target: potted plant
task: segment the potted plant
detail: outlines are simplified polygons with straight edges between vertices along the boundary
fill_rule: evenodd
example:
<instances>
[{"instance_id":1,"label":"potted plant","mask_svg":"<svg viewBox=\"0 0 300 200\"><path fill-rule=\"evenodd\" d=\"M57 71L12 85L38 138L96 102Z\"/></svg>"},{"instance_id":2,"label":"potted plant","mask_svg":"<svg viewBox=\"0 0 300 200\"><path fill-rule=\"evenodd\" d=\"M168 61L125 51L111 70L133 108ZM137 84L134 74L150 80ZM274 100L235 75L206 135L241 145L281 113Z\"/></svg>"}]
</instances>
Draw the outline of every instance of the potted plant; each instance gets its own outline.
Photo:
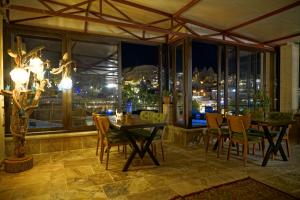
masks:
<instances>
[{"instance_id":1,"label":"potted plant","mask_svg":"<svg viewBox=\"0 0 300 200\"><path fill-rule=\"evenodd\" d=\"M172 92L167 90L164 90L163 93L163 103L166 104L171 104L172 102Z\"/></svg>"}]
</instances>

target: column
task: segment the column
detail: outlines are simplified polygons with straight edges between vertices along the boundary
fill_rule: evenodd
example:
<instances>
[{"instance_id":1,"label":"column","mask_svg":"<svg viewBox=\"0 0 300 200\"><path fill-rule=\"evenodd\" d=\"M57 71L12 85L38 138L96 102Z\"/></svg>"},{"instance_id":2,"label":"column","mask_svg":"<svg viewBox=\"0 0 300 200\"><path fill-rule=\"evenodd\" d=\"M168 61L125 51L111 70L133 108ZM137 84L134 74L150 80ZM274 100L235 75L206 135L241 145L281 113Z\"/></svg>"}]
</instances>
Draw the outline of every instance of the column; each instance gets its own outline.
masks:
<instances>
[{"instance_id":1,"label":"column","mask_svg":"<svg viewBox=\"0 0 300 200\"><path fill-rule=\"evenodd\" d=\"M4 136L5 132L4 121L4 96L2 95L0 95L0 161L1 163L5 156L5 147ZM4 35L3 30L3 14L0 13L0 77L0 89L3 89L3 82L4 77L3 64L3 54L6 52L3 52L3 39Z\"/></svg>"},{"instance_id":2,"label":"column","mask_svg":"<svg viewBox=\"0 0 300 200\"><path fill-rule=\"evenodd\" d=\"M284 112L288 112L295 111L298 109L298 99L299 77L299 45L294 43L289 43L280 47L280 111Z\"/></svg>"}]
</instances>

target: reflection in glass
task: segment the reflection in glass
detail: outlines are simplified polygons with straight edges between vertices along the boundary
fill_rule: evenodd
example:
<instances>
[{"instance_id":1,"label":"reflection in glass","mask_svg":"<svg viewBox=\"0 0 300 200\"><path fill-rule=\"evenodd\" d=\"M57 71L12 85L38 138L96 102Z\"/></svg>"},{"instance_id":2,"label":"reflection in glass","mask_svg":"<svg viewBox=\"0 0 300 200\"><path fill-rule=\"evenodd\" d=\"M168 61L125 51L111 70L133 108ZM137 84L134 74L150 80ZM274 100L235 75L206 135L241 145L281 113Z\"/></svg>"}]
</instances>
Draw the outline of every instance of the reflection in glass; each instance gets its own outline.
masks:
<instances>
[{"instance_id":1,"label":"reflection in glass","mask_svg":"<svg viewBox=\"0 0 300 200\"><path fill-rule=\"evenodd\" d=\"M175 51L176 55L175 54L176 62L175 60L176 68L175 88L176 102L176 120L178 124L184 124L184 71L183 62L184 64L183 57L183 45L181 44L177 46Z\"/></svg>"},{"instance_id":2,"label":"reflection in glass","mask_svg":"<svg viewBox=\"0 0 300 200\"><path fill-rule=\"evenodd\" d=\"M62 119L62 92L58 90L57 86L61 78L60 76L50 74L50 69L46 69L45 78L48 78L51 85L51 87L44 89L46 90L42 93L38 108L35 109L31 115L29 121L29 129L45 129L58 128L63 126ZM36 47L41 46L45 47L42 52L42 57L44 61L49 60L51 66L55 67L59 67L59 61L61 58L62 53L61 50L61 41L53 39L37 37L21 36L26 50L29 51Z\"/></svg>"},{"instance_id":3,"label":"reflection in glass","mask_svg":"<svg viewBox=\"0 0 300 200\"><path fill-rule=\"evenodd\" d=\"M118 46L116 45L107 44L91 42L77 41L72 41L72 59L77 63L77 72L72 74L73 85L72 96L72 125L73 127L93 125L92 113L96 113L108 115L113 114L113 112L117 107L118 75Z\"/></svg>"},{"instance_id":4,"label":"reflection in glass","mask_svg":"<svg viewBox=\"0 0 300 200\"><path fill-rule=\"evenodd\" d=\"M228 112L235 114L236 113L236 96L237 84L236 85L237 78L236 80L237 75L237 71L236 52L236 48L234 47L229 47L227 48L228 62L228 77L227 81L228 87Z\"/></svg>"}]
</instances>

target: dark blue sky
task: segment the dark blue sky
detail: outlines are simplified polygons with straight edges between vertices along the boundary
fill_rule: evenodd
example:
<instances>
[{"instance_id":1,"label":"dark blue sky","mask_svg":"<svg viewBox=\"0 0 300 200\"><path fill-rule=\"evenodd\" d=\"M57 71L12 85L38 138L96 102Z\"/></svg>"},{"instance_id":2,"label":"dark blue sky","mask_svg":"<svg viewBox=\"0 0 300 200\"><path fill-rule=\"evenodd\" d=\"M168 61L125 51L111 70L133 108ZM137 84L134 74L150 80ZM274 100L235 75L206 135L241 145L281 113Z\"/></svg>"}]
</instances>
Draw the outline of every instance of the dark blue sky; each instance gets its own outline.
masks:
<instances>
[{"instance_id":1,"label":"dark blue sky","mask_svg":"<svg viewBox=\"0 0 300 200\"><path fill-rule=\"evenodd\" d=\"M153 65L158 66L158 53L159 49L158 46L151 46L138 44L126 43L122 43L122 64L123 68L126 68L141 65ZM217 72L217 45L210 44L198 42L192 42L192 66L202 68L207 67L213 67L214 71ZM177 69L179 64L181 61L181 59L177 59ZM177 48L177 53L181 52Z\"/></svg>"},{"instance_id":2,"label":"dark blue sky","mask_svg":"<svg viewBox=\"0 0 300 200\"><path fill-rule=\"evenodd\" d=\"M122 43L122 67L125 68L141 65L151 65L158 66L158 52L159 50L158 46L152 46L136 44L128 43Z\"/></svg>"}]
</instances>

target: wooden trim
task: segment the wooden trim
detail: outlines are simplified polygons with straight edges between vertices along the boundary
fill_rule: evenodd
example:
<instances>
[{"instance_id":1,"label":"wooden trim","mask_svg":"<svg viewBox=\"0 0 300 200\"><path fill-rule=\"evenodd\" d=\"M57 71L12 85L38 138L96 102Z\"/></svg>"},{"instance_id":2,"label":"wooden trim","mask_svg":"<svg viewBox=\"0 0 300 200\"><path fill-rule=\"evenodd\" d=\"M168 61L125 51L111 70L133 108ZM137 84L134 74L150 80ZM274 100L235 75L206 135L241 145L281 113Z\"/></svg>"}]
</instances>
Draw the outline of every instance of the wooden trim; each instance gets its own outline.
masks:
<instances>
[{"instance_id":1,"label":"wooden trim","mask_svg":"<svg viewBox=\"0 0 300 200\"><path fill-rule=\"evenodd\" d=\"M259 16L247 21L232 27L225 30L222 32L229 32L240 28L256 22L267 18L280 13L285 11L291 9L300 5L300 1L297 1L293 3L286 6L280 8L273 11L260 16Z\"/></svg>"},{"instance_id":2,"label":"wooden trim","mask_svg":"<svg viewBox=\"0 0 300 200\"><path fill-rule=\"evenodd\" d=\"M192 0L189 2L173 14L173 17L177 17L181 15L181 14L185 12L191 8L201 0Z\"/></svg>"},{"instance_id":3,"label":"wooden trim","mask_svg":"<svg viewBox=\"0 0 300 200\"><path fill-rule=\"evenodd\" d=\"M300 32L297 33L285 36L278 38L263 42L265 44L267 44L275 42L282 40L290 39L291 38L300 36Z\"/></svg>"}]
</instances>

